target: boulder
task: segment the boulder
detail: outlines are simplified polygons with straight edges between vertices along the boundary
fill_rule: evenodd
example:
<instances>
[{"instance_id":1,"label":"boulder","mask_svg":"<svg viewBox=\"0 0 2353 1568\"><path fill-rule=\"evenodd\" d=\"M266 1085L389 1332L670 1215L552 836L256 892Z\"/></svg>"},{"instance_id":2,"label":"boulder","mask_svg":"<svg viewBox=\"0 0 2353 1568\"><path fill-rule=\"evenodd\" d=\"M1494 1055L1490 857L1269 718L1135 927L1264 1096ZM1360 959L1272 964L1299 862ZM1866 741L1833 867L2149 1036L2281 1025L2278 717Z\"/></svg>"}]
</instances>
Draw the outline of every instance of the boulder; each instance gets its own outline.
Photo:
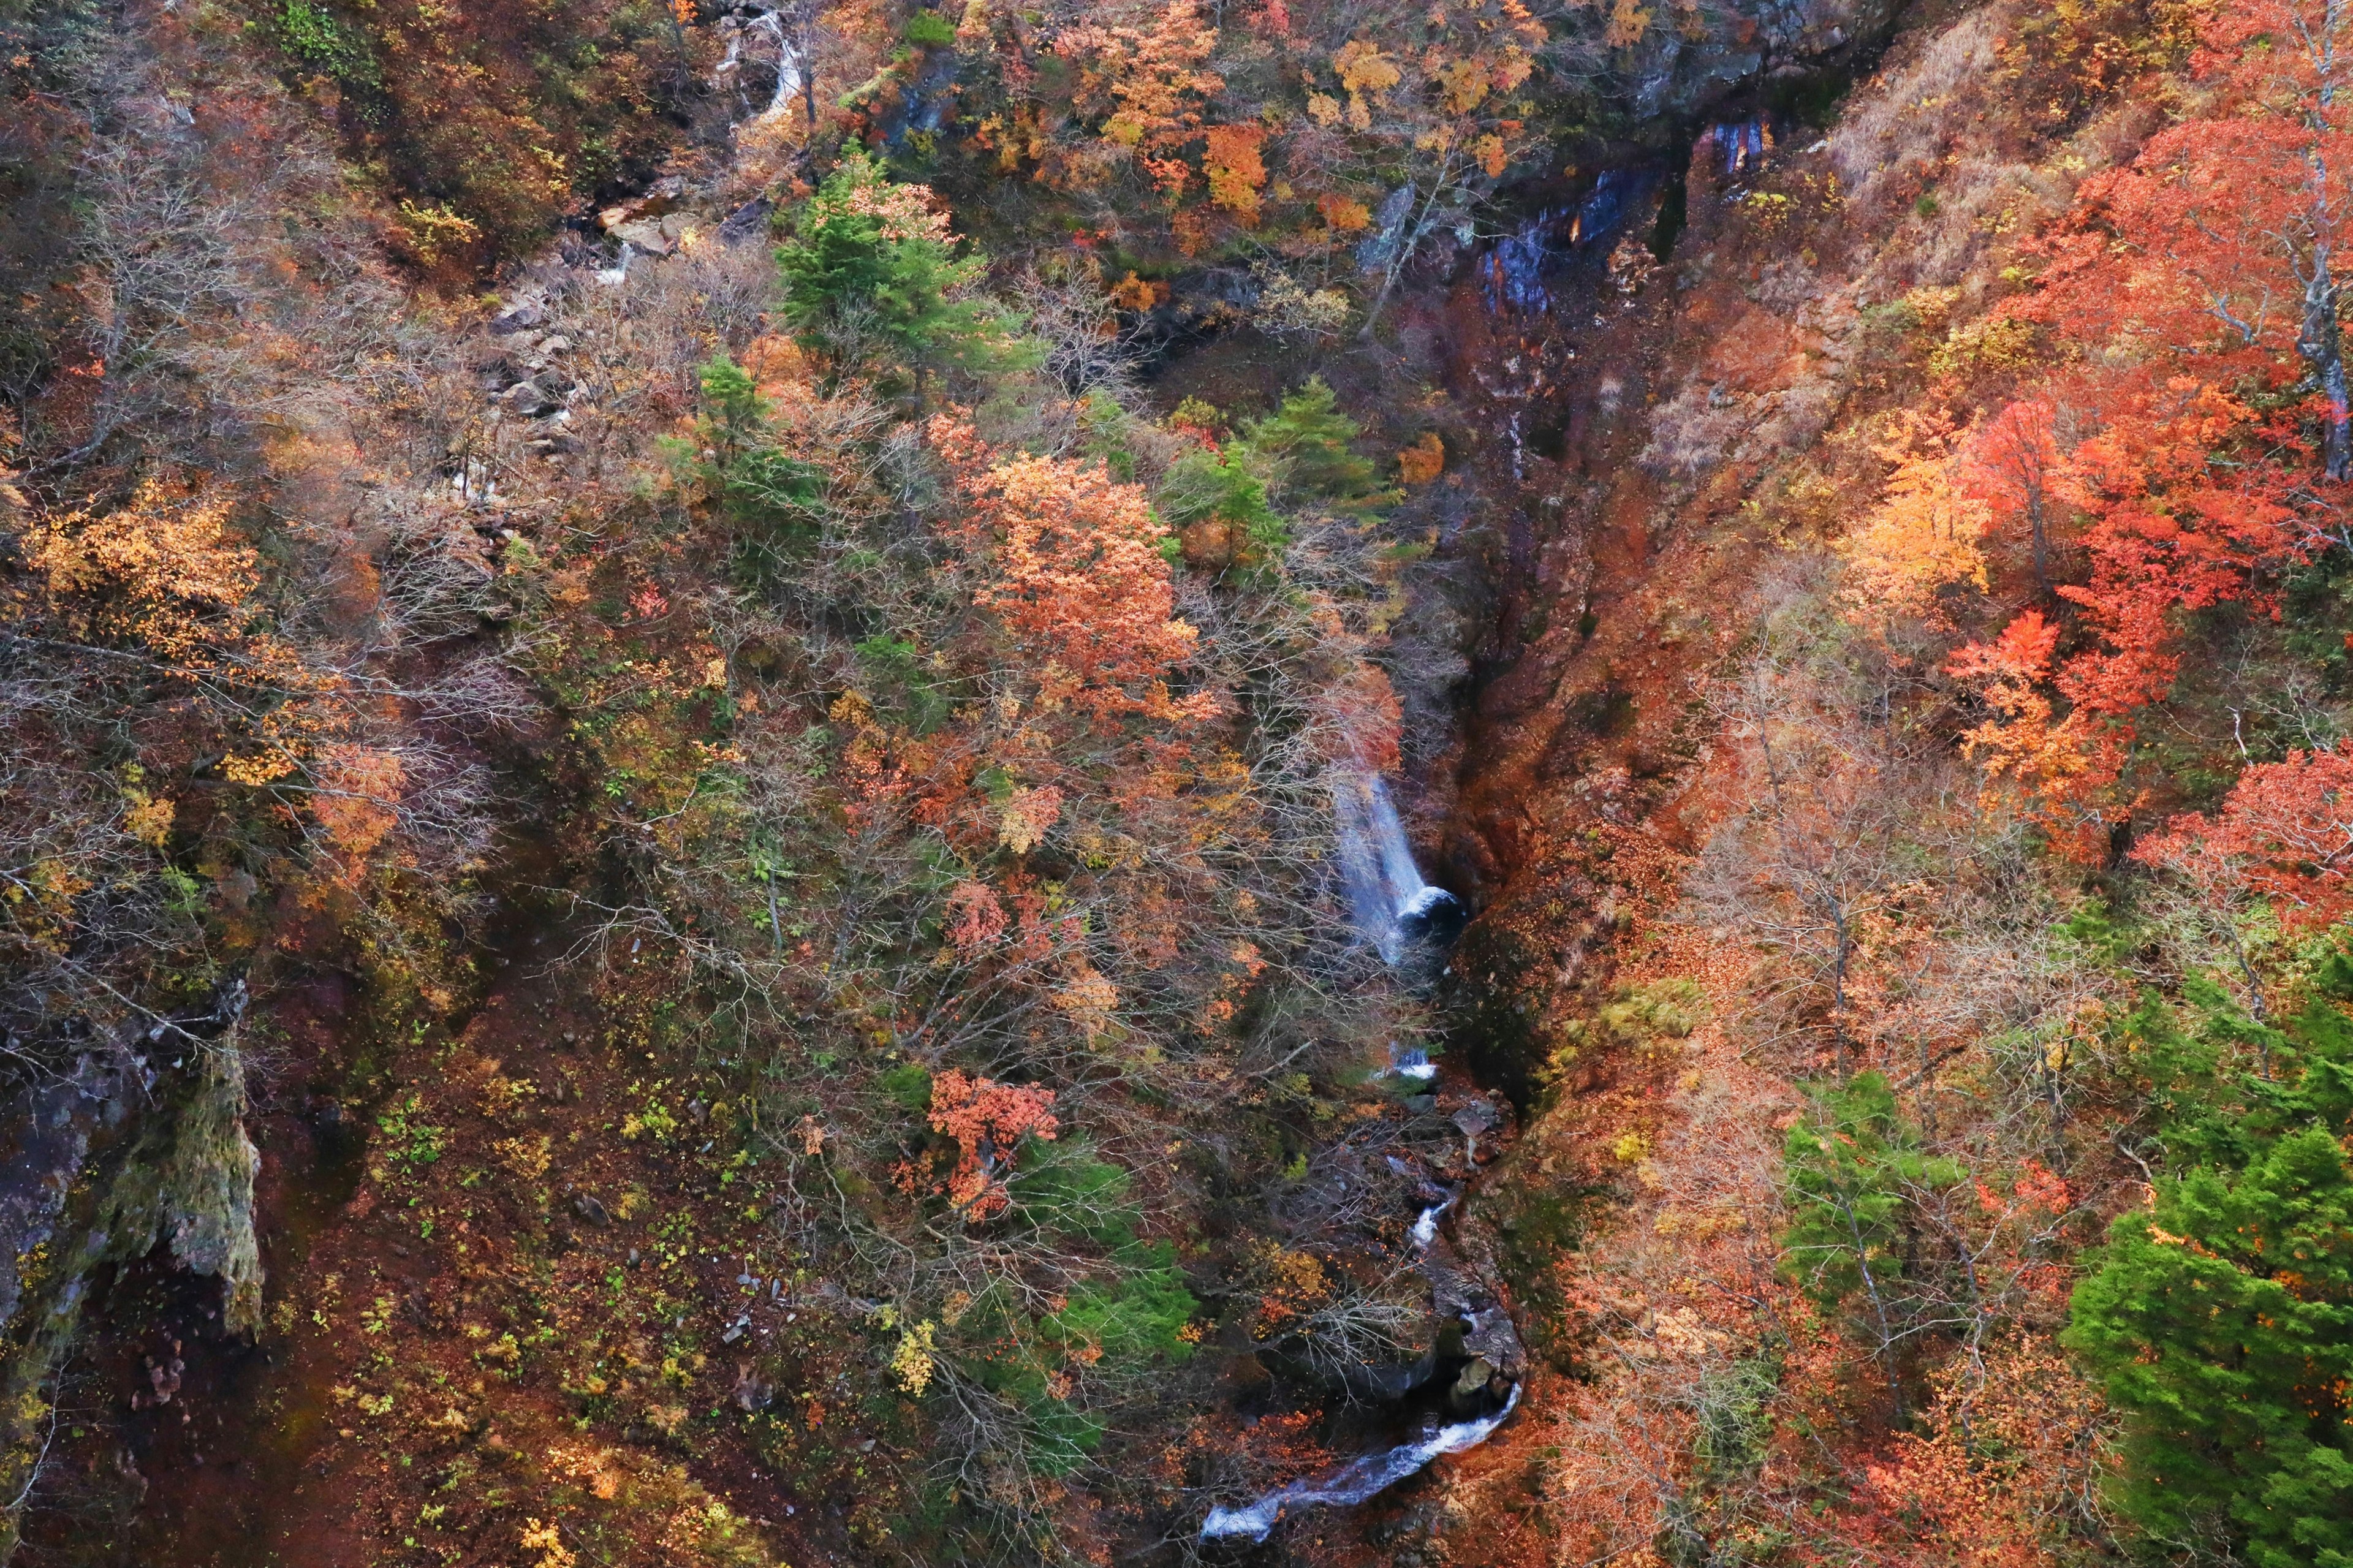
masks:
<instances>
[{"instance_id":1,"label":"boulder","mask_svg":"<svg viewBox=\"0 0 2353 1568\"><path fill-rule=\"evenodd\" d=\"M560 409L563 405L561 396L537 380L527 378L507 390L499 399L512 411L524 417L538 417Z\"/></svg>"},{"instance_id":2,"label":"boulder","mask_svg":"<svg viewBox=\"0 0 2353 1568\"><path fill-rule=\"evenodd\" d=\"M664 233L662 223L649 218L636 218L612 226L609 232L617 238L634 247L639 253L659 257L668 256L675 247L673 239Z\"/></svg>"}]
</instances>

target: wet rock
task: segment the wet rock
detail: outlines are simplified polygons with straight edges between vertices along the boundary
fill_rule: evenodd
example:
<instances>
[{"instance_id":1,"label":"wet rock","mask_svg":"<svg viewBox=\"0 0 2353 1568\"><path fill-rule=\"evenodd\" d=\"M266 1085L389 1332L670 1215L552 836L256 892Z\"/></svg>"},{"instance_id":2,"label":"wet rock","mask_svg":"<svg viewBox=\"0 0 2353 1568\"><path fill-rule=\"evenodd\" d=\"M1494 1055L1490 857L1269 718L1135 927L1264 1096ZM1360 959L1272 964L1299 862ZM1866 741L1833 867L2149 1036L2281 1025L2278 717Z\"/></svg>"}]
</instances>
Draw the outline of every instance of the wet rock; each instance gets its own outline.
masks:
<instances>
[{"instance_id":1,"label":"wet rock","mask_svg":"<svg viewBox=\"0 0 2353 1568\"><path fill-rule=\"evenodd\" d=\"M539 327L546 320L543 307L534 303L520 305L493 319L489 329L495 335L512 335Z\"/></svg>"},{"instance_id":2,"label":"wet rock","mask_svg":"<svg viewBox=\"0 0 2353 1568\"><path fill-rule=\"evenodd\" d=\"M1498 1375L1496 1369L1482 1356L1476 1356L1465 1365L1448 1392L1449 1404L1457 1413L1467 1414L1478 1408L1487 1399L1491 1384Z\"/></svg>"},{"instance_id":3,"label":"wet rock","mask_svg":"<svg viewBox=\"0 0 2353 1568\"><path fill-rule=\"evenodd\" d=\"M610 1215L607 1208L594 1194L580 1193L574 1195L573 1205L575 1213L589 1223L601 1226L610 1224Z\"/></svg>"},{"instance_id":4,"label":"wet rock","mask_svg":"<svg viewBox=\"0 0 2353 1568\"><path fill-rule=\"evenodd\" d=\"M649 219L637 219L614 226L609 232L617 238L632 247L639 253L659 257L667 257L675 247L673 237L665 233L663 224Z\"/></svg>"},{"instance_id":5,"label":"wet rock","mask_svg":"<svg viewBox=\"0 0 2353 1568\"><path fill-rule=\"evenodd\" d=\"M1470 1102L1455 1111L1451 1119L1456 1128L1467 1136L1476 1136L1488 1132L1499 1125L1501 1119L1493 1103L1482 1098Z\"/></svg>"},{"instance_id":6,"label":"wet rock","mask_svg":"<svg viewBox=\"0 0 2353 1568\"><path fill-rule=\"evenodd\" d=\"M736 209L721 223L718 232L723 241L731 244L749 243L765 237L769 230L775 204L765 196L755 199Z\"/></svg>"}]
</instances>

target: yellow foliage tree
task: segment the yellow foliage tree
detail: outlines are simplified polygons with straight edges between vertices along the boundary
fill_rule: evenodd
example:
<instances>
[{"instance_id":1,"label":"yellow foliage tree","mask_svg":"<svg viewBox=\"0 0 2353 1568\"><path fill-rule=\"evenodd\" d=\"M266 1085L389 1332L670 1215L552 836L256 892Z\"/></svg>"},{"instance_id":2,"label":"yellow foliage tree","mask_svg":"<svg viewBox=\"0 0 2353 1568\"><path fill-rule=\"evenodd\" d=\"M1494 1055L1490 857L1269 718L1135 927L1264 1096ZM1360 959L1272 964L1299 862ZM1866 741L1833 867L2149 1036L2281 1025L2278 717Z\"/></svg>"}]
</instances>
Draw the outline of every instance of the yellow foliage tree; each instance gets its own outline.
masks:
<instances>
[{"instance_id":1,"label":"yellow foliage tree","mask_svg":"<svg viewBox=\"0 0 2353 1568\"><path fill-rule=\"evenodd\" d=\"M1987 561L1980 542L1991 520L1989 504L1958 485L1943 433L1907 418L1895 441L1881 450L1896 463L1882 500L1840 545L1848 564L1843 595L1857 620L1883 628L1902 618L1917 618L1940 626L1948 623L1940 599L1956 587L1987 588Z\"/></svg>"}]
</instances>

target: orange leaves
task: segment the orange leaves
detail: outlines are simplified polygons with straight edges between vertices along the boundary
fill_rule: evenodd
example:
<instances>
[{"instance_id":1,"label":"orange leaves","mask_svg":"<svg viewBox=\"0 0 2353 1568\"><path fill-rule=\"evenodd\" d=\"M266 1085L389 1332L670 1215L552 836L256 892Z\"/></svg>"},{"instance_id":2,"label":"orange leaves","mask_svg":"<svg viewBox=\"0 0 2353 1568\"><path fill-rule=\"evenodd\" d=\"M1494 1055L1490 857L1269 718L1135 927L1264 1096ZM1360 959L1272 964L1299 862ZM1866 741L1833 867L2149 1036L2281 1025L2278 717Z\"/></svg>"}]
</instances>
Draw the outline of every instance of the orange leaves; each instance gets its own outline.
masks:
<instances>
[{"instance_id":1,"label":"orange leaves","mask_svg":"<svg viewBox=\"0 0 2353 1568\"><path fill-rule=\"evenodd\" d=\"M960 1155L943 1190L965 1220L974 1224L1002 1212L1009 1204L1003 1182L1013 1167L1018 1145L1027 1136L1051 1142L1060 1128L1051 1110L1056 1095L1050 1089L1005 1084L950 1068L932 1080L929 1122L934 1131L955 1140Z\"/></svg>"},{"instance_id":2,"label":"orange leaves","mask_svg":"<svg viewBox=\"0 0 2353 1568\"><path fill-rule=\"evenodd\" d=\"M1107 291L1111 303L1122 309L1140 313L1151 310L1167 301L1171 291L1168 284L1158 280L1145 281L1130 269L1124 279Z\"/></svg>"},{"instance_id":3,"label":"orange leaves","mask_svg":"<svg viewBox=\"0 0 2353 1568\"><path fill-rule=\"evenodd\" d=\"M258 554L228 530L229 500L217 489L192 493L150 478L124 508L95 517L82 510L45 521L27 533L23 543L28 563L47 576L49 593L66 606L80 635L123 637L166 659L200 656L218 636L217 616L242 609L258 586Z\"/></svg>"},{"instance_id":4,"label":"orange leaves","mask_svg":"<svg viewBox=\"0 0 2353 1568\"><path fill-rule=\"evenodd\" d=\"M968 958L983 951L1006 931L1008 919L996 893L986 883L968 881L958 884L949 894L947 932L950 940L959 953Z\"/></svg>"},{"instance_id":5,"label":"orange leaves","mask_svg":"<svg viewBox=\"0 0 2353 1568\"><path fill-rule=\"evenodd\" d=\"M1120 996L1113 983L1091 965L1081 962L1069 980L1053 993L1052 1004L1073 1020L1092 1045L1112 1033L1115 1026L1114 1014Z\"/></svg>"},{"instance_id":6,"label":"orange leaves","mask_svg":"<svg viewBox=\"0 0 2353 1568\"><path fill-rule=\"evenodd\" d=\"M1994 780L2008 777L2029 793L2031 809L2055 833L2060 848L2079 859L2094 863L2105 855L2104 816L2093 797L2117 775L2113 737L2085 735L2083 721L2073 715L2057 722L2048 685L2060 628L2031 609L2012 620L1992 645L1972 643L1953 656L1947 668L1954 676L1980 682L1983 699L1998 716L1967 732L1963 742Z\"/></svg>"},{"instance_id":7,"label":"orange leaves","mask_svg":"<svg viewBox=\"0 0 2353 1568\"><path fill-rule=\"evenodd\" d=\"M1015 790L1006 801L1000 817L999 842L1018 856L1025 853L1040 842L1062 813L1063 793L1053 785Z\"/></svg>"},{"instance_id":8,"label":"orange leaves","mask_svg":"<svg viewBox=\"0 0 2353 1568\"><path fill-rule=\"evenodd\" d=\"M1836 1559L1851 1560L1860 1547L1874 1561L1950 1564L1954 1568L2039 1568L2052 1560L2044 1546L2046 1532L2056 1537L2084 1488L2095 1483L2104 1412L2097 1393L2048 1342L2029 1339L1989 1350L1981 1375L1958 1363L1938 1374L1936 1398L1922 1432L1898 1434L1885 1459L1867 1465L1854 1511L1842 1518Z\"/></svg>"},{"instance_id":9,"label":"orange leaves","mask_svg":"<svg viewBox=\"0 0 2353 1568\"><path fill-rule=\"evenodd\" d=\"M1216 706L1208 693L1176 700L1166 690L1172 670L1195 649L1197 631L1174 615L1174 589L1161 543L1166 535L1138 486L1112 479L1102 467L1023 455L997 461L969 428L940 416L930 425L933 442L950 463L966 509L955 529L961 542L987 565L974 602L997 617L1022 651L1027 674L1040 689L1041 701L1069 703L1103 720L1127 713L1176 721L1206 717Z\"/></svg>"},{"instance_id":10,"label":"orange leaves","mask_svg":"<svg viewBox=\"0 0 2353 1568\"><path fill-rule=\"evenodd\" d=\"M1428 431L1414 444L1399 451L1398 458L1400 479L1407 486L1419 486L1433 482L1444 472L1445 450L1441 437L1434 431Z\"/></svg>"},{"instance_id":11,"label":"orange leaves","mask_svg":"<svg viewBox=\"0 0 2353 1568\"><path fill-rule=\"evenodd\" d=\"M312 764L310 811L322 826L338 867L338 880L355 883L372 856L398 827L398 805L406 778L403 762L391 752L357 745L342 744L327 747Z\"/></svg>"},{"instance_id":12,"label":"orange leaves","mask_svg":"<svg viewBox=\"0 0 2353 1568\"><path fill-rule=\"evenodd\" d=\"M1364 204L1328 192L1317 197L1315 208L1335 231L1344 234L1359 232L1369 226L1371 216L1369 206Z\"/></svg>"},{"instance_id":13,"label":"orange leaves","mask_svg":"<svg viewBox=\"0 0 2353 1568\"><path fill-rule=\"evenodd\" d=\"M2217 817L2194 813L2174 818L2165 834L2137 847L2134 858L2179 870L2211 895L2249 894L2272 900L2284 930L2309 931L2334 922L2353 909L2348 873L2353 873L2353 752L2341 741L2335 750L2291 751L2284 762L2252 765L2242 774Z\"/></svg>"},{"instance_id":14,"label":"orange leaves","mask_svg":"<svg viewBox=\"0 0 2353 1568\"><path fill-rule=\"evenodd\" d=\"M1269 175L1261 156L1266 130L1255 122L1209 127L1205 132L1204 169L1213 203L1237 214L1246 226L1255 225L1260 216L1259 194L1265 185Z\"/></svg>"},{"instance_id":15,"label":"orange leaves","mask_svg":"<svg viewBox=\"0 0 2353 1568\"><path fill-rule=\"evenodd\" d=\"M1103 27L1090 24L1064 29L1054 41L1052 52L1081 69L1077 105L1082 114L1108 113L1101 125L1103 139L1129 149L1155 150L1187 142L1198 132L1200 101L1223 88L1223 79L1202 68L1217 44L1217 29L1202 24L1194 0L1176 0L1151 28Z\"/></svg>"},{"instance_id":16,"label":"orange leaves","mask_svg":"<svg viewBox=\"0 0 2353 1568\"><path fill-rule=\"evenodd\" d=\"M230 529L231 497L218 487L195 489L151 477L123 507L100 514L79 510L37 521L20 536L25 560L42 577L49 613L67 637L147 657L163 675L218 697L223 723L233 727L222 772L236 783L259 785L295 773L311 748L343 727L344 712L318 700L342 689L335 676L311 668L293 647L267 628L259 593L259 553Z\"/></svg>"}]
</instances>

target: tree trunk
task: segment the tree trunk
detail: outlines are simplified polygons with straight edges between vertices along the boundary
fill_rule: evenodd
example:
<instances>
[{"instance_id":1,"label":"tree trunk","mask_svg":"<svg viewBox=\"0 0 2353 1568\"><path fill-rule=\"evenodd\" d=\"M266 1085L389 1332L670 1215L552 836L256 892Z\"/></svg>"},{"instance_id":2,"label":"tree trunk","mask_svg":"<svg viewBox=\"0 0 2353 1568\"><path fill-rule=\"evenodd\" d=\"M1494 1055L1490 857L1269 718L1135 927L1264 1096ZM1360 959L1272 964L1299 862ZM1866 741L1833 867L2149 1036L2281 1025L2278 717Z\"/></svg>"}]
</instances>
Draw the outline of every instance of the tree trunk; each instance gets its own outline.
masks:
<instances>
[{"instance_id":1,"label":"tree trunk","mask_svg":"<svg viewBox=\"0 0 2353 1568\"><path fill-rule=\"evenodd\" d=\"M2338 287L2334 281L2327 246L2316 247L2304 295L2303 317L2296 344L2298 353L2316 374L2327 405L2322 450L2324 472L2330 480L2342 481L2353 474L2353 413L2348 413L2348 380L2343 359L2342 334L2337 313Z\"/></svg>"}]
</instances>

